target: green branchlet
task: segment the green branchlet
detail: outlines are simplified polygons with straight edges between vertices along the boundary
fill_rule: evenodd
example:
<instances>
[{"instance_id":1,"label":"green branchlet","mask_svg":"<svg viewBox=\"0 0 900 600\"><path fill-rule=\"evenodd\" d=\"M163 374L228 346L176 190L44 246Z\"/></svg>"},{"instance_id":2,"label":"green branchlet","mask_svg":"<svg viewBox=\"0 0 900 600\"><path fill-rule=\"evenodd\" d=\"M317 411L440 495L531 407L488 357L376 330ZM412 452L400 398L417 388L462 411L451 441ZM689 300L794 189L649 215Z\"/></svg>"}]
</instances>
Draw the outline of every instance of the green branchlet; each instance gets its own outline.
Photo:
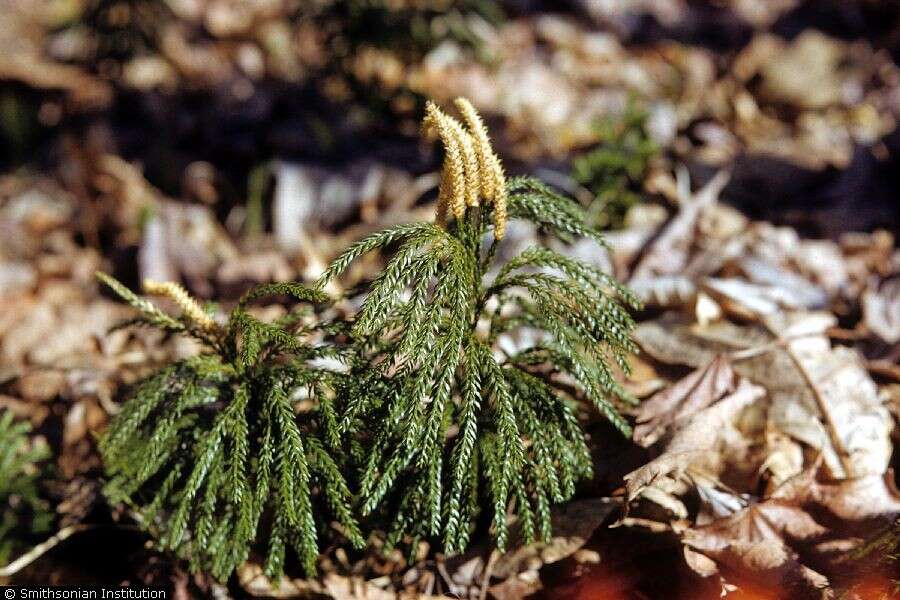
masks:
<instances>
[{"instance_id":1,"label":"green branchlet","mask_svg":"<svg viewBox=\"0 0 900 600\"><path fill-rule=\"evenodd\" d=\"M608 118L599 125L600 143L597 147L573 160L573 177L594 195L594 201L587 207L587 222L598 229L618 229L624 226L625 216L630 208L643 200L641 186L652 161L659 153L659 148L649 135L647 128L647 112L634 102L630 102L624 115L618 118Z\"/></svg>"},{"instance_id":2,"label":"green branchlet","mask_svg":"<svg viewBox=\"0 0 900 600\"><path fill-rule=\"evenodd\" d=\"M207 346L204 354L169 365L141 383L111 424L99 445L109 477L104 491L111 502L130 502L143 526L155 534L160 546L188 558L194 570L204 570L223 581L247 558L252 546L267 540L265 572L276 580L283 572L287 547L293 549L308 574L315 573L319 534L327 514L339 523L343 533L356 547L365 543L351 510L351 494L342 474L342 452L332 397L342 374L317 365L317 359L339 357L334 346L314 342L324 324L305 324L299 317L268 324L252 316L247 307L263 296L288 295L313 304L327 299L321 294L294 283L258 286L242 298L225 325L217 325L209 316L198 323L187 314L176 319L106 275L97 275L140 313L130 324L143 324L195 337ZM301 412L304 397L314 402Z\"/></svg>"},{"instance_id":3,"label":"green branchlet","mask_svg":"<svg viewBox=\"0 0 900 600\"><path fill-rule=\"evenodd\" d=\"M28 539L48 532L52 523L53 515L46 501L42 499L37 484L42 471L40 463L50 457L49 448L44 444L33 444L29 439L30 426L27 422L15 420L11 412L5 410L0 413L0 565L6 564Z\"/></svg>"}]
</instances>

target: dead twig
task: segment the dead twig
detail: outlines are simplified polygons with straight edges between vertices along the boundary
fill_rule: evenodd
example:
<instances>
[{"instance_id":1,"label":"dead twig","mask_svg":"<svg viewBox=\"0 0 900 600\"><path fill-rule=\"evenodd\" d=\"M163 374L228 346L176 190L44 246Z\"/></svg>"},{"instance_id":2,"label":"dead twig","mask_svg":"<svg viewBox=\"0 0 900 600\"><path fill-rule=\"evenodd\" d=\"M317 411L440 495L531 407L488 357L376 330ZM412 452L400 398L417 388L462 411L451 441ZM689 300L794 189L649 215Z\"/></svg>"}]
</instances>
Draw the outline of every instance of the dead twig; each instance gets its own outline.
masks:
<instances>
[{"instance_id":1,"label":"dead twig","mask_svg":"<svg viewBox=\"0 0 900 600\"><path fill-rule=\"evenodd\" d=\"M11 577L23 569L61 543L73 535L80 532L97 527L96 525L86 524L79 524L65 527L44 542L35 546L30 550L15 560L4 567L0 568L0 578L7 578Z\"/></svg>"}]
</instances>

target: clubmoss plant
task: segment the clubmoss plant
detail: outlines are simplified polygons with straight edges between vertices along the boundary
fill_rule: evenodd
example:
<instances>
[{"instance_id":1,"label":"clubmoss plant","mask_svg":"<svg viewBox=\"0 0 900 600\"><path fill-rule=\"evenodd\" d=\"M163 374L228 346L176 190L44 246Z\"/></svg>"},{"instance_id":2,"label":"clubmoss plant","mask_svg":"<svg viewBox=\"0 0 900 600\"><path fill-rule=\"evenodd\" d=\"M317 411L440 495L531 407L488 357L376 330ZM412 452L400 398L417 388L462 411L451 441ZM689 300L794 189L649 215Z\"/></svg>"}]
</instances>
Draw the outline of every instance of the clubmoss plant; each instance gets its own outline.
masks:
<instances>
[{"instance_id":1,"label":"clubmoss plant","mask_svg":"<svg viewBox=\"0 0 900 600\"><path fill-rule=\"evenodd\" d=\"M446 552L465 550L483 505L492 507L492 532L498 547L504 549L508 535L507 514L517 514L526 540L550 537L550 505L572 497L577 480L592 476L591 456L576 414L578 402L588 401L626 435L630 427L617 411L616 402L631 399L612 377L610 360L627 372L627 355L635 349L629 335L634 323L620 302L637 307L634 296L605 273L572 258L542 247L531 247L502 265L495 259L508 219L525 219L562 238L585 236L604 243L597 232L584 225L585 213L576 203L530 177L507 180L478 114L464 98L455 101L465 124L429 104L424 128L439 135L446 153L435 223L419 223L391 228L355 243L332 263L317 283L320 288L341 274L355 259L372 250L392 246L397 252L370 286L352 328L357 342L356 373L345 393L341 430L357 432L366 450L359 480L362 514L380 513L389 524L388 549L405 539L414 549L421 538L442 539Z\"/></svg>"},{"instance_id":2,"label":"clubmoss plant","mask_svg":"<svg viewBox=\"0 0 900 600\"><path fill-rule=\"evenodd\" d=\"M247 558L252 546L266 545L265 574L277 580L283 573L287 546L294 550L308 575L315 572L319 533L328 513L339 523L344 536L357 546L365 543L351 510L351 494L342 474L342 451L333 394L341 374L318 364L339 357L340 349L323 341L330 324L303 320L311 311L298 310L271 324L257 319L247 311L251 303L265 296L288 295L307 303L321 303L325 296L295 283L261 285L243 296L225 324L220 324L177 284L145 282L145 292L170 298L183 312L177 319L106 275L97 276L140 313L130 324L146 325L195 338L205 345L205 353L169 365L142 382L114 420L98 445L110 477L104 491L112 503L130 502L143 526L156 535L160 546L189 559L192 569L206 571L223 581Z\"/></svg>"},{"instance_id":3,"label":"clubmoss plant","mask_svg":"<svg viewBox=\"0 0 900 600\"><path fill-rule=\"evenodd\" d=\"M647 173L651 162L660 150L647 131L647 112L632 100L628 105L624 115L617 118L608 118L599 125L600 143L596 148L576 158L573 162L573 177L594 194L594 200L587 209L588 224L600 229L618 229L622 227L628 210L642 200L641 184Z\"/></svg>"},{"instance_id":4,"label":"clubmoss plant","mask_svg":"<svg viewBox=\"0 0 900 600\"><path fill-rule=\"evenodd\" d=\"M0 566L5 565L24 543L35 536L49 531L53 516L45 500L40 497L38 482L42 469L39 463L49 458L50 452L45 444L33 444L29 439L30 426L27 422L15 420L12 413L4 410L0 414Z\"/></svg>"}]
</instances>

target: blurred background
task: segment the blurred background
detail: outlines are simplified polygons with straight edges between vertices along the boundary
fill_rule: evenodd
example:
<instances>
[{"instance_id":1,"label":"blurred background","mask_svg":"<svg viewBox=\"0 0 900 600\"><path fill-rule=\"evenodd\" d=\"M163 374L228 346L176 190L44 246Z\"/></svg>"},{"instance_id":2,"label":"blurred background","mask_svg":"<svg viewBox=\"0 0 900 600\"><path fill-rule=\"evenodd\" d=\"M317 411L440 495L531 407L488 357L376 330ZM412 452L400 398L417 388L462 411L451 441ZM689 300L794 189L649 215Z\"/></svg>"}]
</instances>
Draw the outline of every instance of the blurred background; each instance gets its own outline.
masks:
<instances>
[{"instance_id":1,"label":"blurred background","mask_svg":"<svg viewBox=\"0 0 900 600\"><path fill-rule=\"evenodd\" d=\"M534 173L589 206L592 222L634 253L678 205L679 186L700 189L719 172L729 173L719 199L741 217L783 227L778 235L828 244L827 256L846 256L862 248L888 261L860 275L860 282L881 268L887 278L900 224L900 3L896 0L460 0L0 0L0 406L31 422L55 450L54 516L64 525L107 516L97 495L98 462L91 433L101 429L124 387L169 357L193 351L149 332L105 334L127 311L96 288L94 271L109 271L134 288L144 278L181 281L198 297L226 304L255 282L313 279L346 244L388 225L431 217L441 155L418 131L426 99L448 107L455 96L467 96L484 116L509 173ZM141 537L115 532L107 543L125 548L104 570L74 550L50 570L61 582L170 569L141 553ZM860 308L845 302L845 323L857 322ZM633 262L613 260L609 265L623 278ZM895 346L878 348L878 360L896 360ZM363 279L373 271L363 263L354 277Z\"/></svg>"}]
</instances>

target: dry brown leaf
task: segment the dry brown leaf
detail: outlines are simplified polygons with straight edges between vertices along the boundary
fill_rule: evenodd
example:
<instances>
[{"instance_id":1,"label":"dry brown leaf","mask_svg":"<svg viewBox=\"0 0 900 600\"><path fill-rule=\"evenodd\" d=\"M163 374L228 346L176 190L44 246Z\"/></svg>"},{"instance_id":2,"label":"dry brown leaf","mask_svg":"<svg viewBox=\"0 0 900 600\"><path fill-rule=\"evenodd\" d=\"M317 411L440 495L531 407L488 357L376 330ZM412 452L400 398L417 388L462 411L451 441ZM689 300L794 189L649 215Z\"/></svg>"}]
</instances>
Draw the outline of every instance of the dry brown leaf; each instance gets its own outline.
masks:
<instances>
[{"instance_id":1,"label":"dry brown leaf","mask_svg":"<svg viewBox=\"0 0 900 600\"><path fill-rule=\"evenodd\" d=\"M834 40L821 33L811 30L801 34L791 43L782 45L765 65L762 71L762 94L771 99L807 109L819 109L846 101L846 50L844 44Z\"/></svg>"},{"instance_id":2,"label":"dry brown leaf","mask_svg":"<svg viewBox=\"0 0 900 600\"><path fill-rule=\"evenodd\" d=\"M825 590L828 584L825 578L800 563L792 544L797 541L809 542L824 537L830 531L813 519L807 510L812 506L824 507L841 520L851 522L896 515L900 510L900 497L890 471L884 476L872 475L856 479L824 483L815 479L822 461L818 459L814 464L778 487L768 499L752 504L704 525L691 527L682 533L686 563L703 576L713 575L718 569L717 563L744 571L749 570L772 583L784 583L786 577L802 584ZM841 548L854 548L859 540L832 539L818 543L813 547L826 554ZM742 498L735 497L735 502L743 502Z\"/></svg>"},{"instance_id":3,"label":"dry brown leaf","mask_svg":"<svg viewBox=\"0 0 900 600\"><path fill-rule=\"evenodd\" d=\"M812 298L801 295L800 288L796 286L772 285L752 283L736 278L706 278L702 284L703 289L716 299L729 311L741 317L750 318L777 313L785 309L817 308L822 306L825 299L824 294Z\"/></svg>"},{"instance_id":4,"label":"dry brown leaf","mask_svg":"<svg viewBox=\"0 0 900 600\"><path fill-rule=\"evenodd\" d=\"M335 600L452 600L448 596L414 592L394 591L382 588L369 581L356 577L345 577L332 572L325 576L323 583L324 591Z\"/></svg>"},{"instance_id":5,"label":"dry brown leaf","mask_svg":"<svg viewBox=\"0 0 900 600\"><path fill-rule=\"evenodd\" d=\"M718 519L707 525L691 529L684 533L684 541L695 549L713 552L721 550L735 541L753 543L787 539L806 540L826 534L827 529L818 523L805 511L782 500L771 499L752 504L726 517ZM760 561L757 566L763 568L765 557L758 557ZM779 562L775 562L767 567L778 566Z\"/></svg>"},{"instance_id":6,"label":"dry brown leaf","mask_svg":"<svg viewBox=\"0 0 900 600\"><path fill-rule=\"evenodd\" d=\"M244 285L248 282L255 283L262 283L284 281L290 281L296 279L296 274L282 253L269 250L256 250L248 249L235 257L226 260L219 266L216 276L217 281L226 286Z\"/></svg>"},{"instance_id":7,"label":"dry brown leaf","mask_svg":"<svg viewBox=\"0 0 900 600\"><path fill-rule=\"evenodd\" d=\"M500 583L491 586L488 590L490 597L496 600L524 600L531 597L536 593L541 590L543 586L537 577L537 573L529 571L519 576L513 576Z\"/></svg>"},{"instance_id":8,"label":"dry brown leaf","mask_svg":"<svg viewBox=\"0 0 900 600\"><path fill-rule=\"evenodd\" d=\"M661 377L652 364L642 359L639 355L631 356L630 364L631 372L626 375L618 367L614 367L614 376L621 381L623 388L635 397L640 399L648 397L665 387L669 384L668 381Z\"/></svg>"},{"instance_id":9,"label":"dry brown leaf","mask_svg":"<svg viewBox=\"0 0 900 600\"><path fill-rule=\"evenodd\" d=\"M727 356L717 356L706 366L693 372L678 382L641 403L636 412L637 422L634 432L634 440L641 445L646 447L651 445L661 437L669 426L702 410L723 396L734 390L734 374Z\"/></svg>"},{"instance_id":10,"label":"dry brown leaf","mask_svg":"<svg viewBox=\"0 0 900 600\"><path fill-rule=\"evenodd\" d=\"M772 353L776 357L783 354L790 361L781 365L788 368L780 376L765 383L772 400L768 419L773 427L822 452L826 466L833 478L842 479L884 474L890 461L892 446L890 439L893 422L872 380L854 351L843 347L832 347L823 332L833 323L833 317L821 313L773 314L765 322L770 331L785 340L784 350Z\"/></svg>"},{"instance_id":11,"label":"dry brown leaf","mask_svg":"<svg viewBox=\"0 0 900 600\"><path fill-rule=\"evenodd\" d=\"M179 202L167 198L147 181L138 167L114 155L105 155L99 160L98 187L107 195L107 202L113 211L113 217L120 230L120 244L139 243L138 265L140 278L164 281L186 278L193 290L203 297L213 291L210 282L217 268L224 262L237 259L239 252L233 242L208 206Z\"/></svg>"},{"instance_id":12,"label":"dry brown leaf","mask_svg":"<svg viewBox=\"0 0 900 600\"><path fill-rule=\"evenodd\" d=\"M729 180L729 175L722 170L696 193L691 193L686 171L679 171L679 192L680 200L679 211L664 227L661 233L652 241L632 273L631 279L638 281L662 275L672 275L681 272L688 263L690 249L694 241L694 233L703 210L716 204L719 195Z\"/></svg>"},{"instance_id":13,"label":"dry brown leaf","mask_svg":"<svg viewBox=\"0 0 900 600\"><path fill-rule=\"evenodd\" d=\"M18 379L17 386L18 391L24 399L39 402L46 402L52 400L61 394L66 384L65 375L62 371L49 369L38 369L25 373Z\"/></svg>"},{"instance_id":14,"label":"dry brown leaf","mask_svg":"<svg viewBox=\"0 0 900 600\"><path fill-rule=\"evenodd\" d=\"M397 600L399 596L395 592L383 589L359 578L353 577L344 577L330 572L323 581L325 590L334 600Z\"/></svg>"},{"instance_id":15,"label":"dry brown leaf","mask_svg":"<svg viewBox=\"0 0 900 600\"><path fill-rule=\"evenodd\" d=\"M103 108L109 105L114 96L112 86L107 82L93 75L87 70L50 59L44 55L43 48L49 28L37 15L42 11L31 8L26 4L6 2L0 15L0 79L7 81L17 81L39 90L63 90L78 107L94 109Z\"/></svg>"},{"instance_id":16,"label":"dry brown leaf","mask_svg":"<svg viewBox=\"0 0 900 600\"><path fill-rule=\"evenodd\" d=\"M858 478L823 482L817 479L819 460L801 473L793 477L773 492L772 497L782 499L804 505L813 504L824 507L840 519L848 521L858 521L900 513L900 494L894 481L893 470L889 469L882 475L870 475Z\"/></svg>"},{"instance_id":17,"label":"dry brown leaf","mask_svg":"<svg viewBox=\"0 0 900 600\"><path fill-rule=\"evenodd\" d=\"M627 497L630 503L659 478L678 478L689 468L704 472L716 473L723 462L722 448L736 432L734 428L734 421L743 409L765 395L764 389L742 378L733 393L718 402L691 416L676 430L664 453L650 462L625 476Z\"/></svg>"},{"instance_id":18,"label":"dry brown leaf","mask_svg":"<svg viewBox=\"0 0 900 600\"><path fill-rule=\"evenodd\" d=\"M854 351L843 347L832 347L824 332L836 322L830 313L777 313L766 318L766 328L755 325L739 326L723 321L695 328L677 318L667 317L660 320L642 323L636 328L635 337L644 352L663 362L700 367L722 353L731 353L734 371L765 388L770 400L766 416L767 430L781 433L823 453L829 473L836 478L852 478L883 473L890 461L892 420L873 382Z\"/></svg>"},{"instance_id":19,"label":"dry brown leaf","mask_svg":"<svg viewBox=\"0 0 900 600\"><path fill-rule=\"evenodd\" d=\"M884 283L876 290L866 290L861 297L861 302L864 322L867 328L887 343L894 344L900 341L900 276Z\"/></svg>"},{"instance_id":20,"label":"dry brown leaf","mask_svg":"<svg viewBox=\"0 0 900 600\"><path fill-rule=\"evenodd\" d=\"M474 548L462 555L452 557L438 566L449 594L455 597L478 597L490 580L502 580L488 588L493 597L500 598L510 597L517 598L522 594L533 593L540 588L538 572L544 565L554 563L578 553L598 528L615 512L621 507L621 501L610 498L589 498L551 507L551 524L553 537L549 543L535 542L524 546L519 539L518 523L511 526L511 538L516 543L503 556L482 546Z\"/></svg>"},{"instance_id":21,"label":"dry brown leaf","mask_svg":"<svg viewBox=\"0 0 900 600\"><path fill-rule=\"evenodd\" d=\"M768 339L764 332L748 332L748 328L738 326L726 321L712 323L700 329L705 334L702 338L686 319L674 313L669 313L658 319L639 323L635 329L633 336L643 352L652 358L663 363L674 365L685 365L698 369L714 360L717 355L737 349L743 350L753 345L766 343ZM712 337L735 341L730 345Z\"/></svg>"},{"instance_id":22,"label":"dry brown leaf","mask_svg":"<svg viewBox=\"0 0 900 600\"><path fill-rule=\"evenodd\" d=\"M697 292L695 283L689 278L682 275L663 276L634 279L629 283L630 288L645 305L650 307L675 308L688 305L694 298Z\"/></svg>"},{"instance_id":23,"label":"dry brown leaf","mask_svg":"<svg viewBox=\"0 0 900 600\"><path fill-rule=\"evenodd\" d=\"M804 450L802 445L787 435L769 427L765 433L765 458L758 470L760 474L768 474L769 478L768 485L770 489L776 488L802 471L804 464Z\"/></svg>"},{"instance_id":24,"label":"dry brown leaf","mask_svg":"<svg viewBox=\"0 0 900 600\"><path fill-rule=\"evenodd\" d=\"M787 542L813 539L824 535L829 530L814 521L807 512L787 501L770 499L746 507L706 525L687 529L682 534L687 564L702 576L709 576L718 572L718 563L743 572L752 572L755 580L789 589L819 590L824 598L830 595L827 578L801 564L797 555Z\"/></svg>"},{"instance_id":25,"label":"dry brown leaf","mask_svg":"<svg viewBox=\"0 0 900 600\"><path fill-rule=\"evenodd\" d=\"M826 291L795 272L770 261L761 259L755 256L745 256L736 263L751 285L761 290L760 294L787 310L808 309L806 310L821 309L826 305L828 298ZM733 300L740 301L739 295Z\"/></svg>"}]
</instances>

